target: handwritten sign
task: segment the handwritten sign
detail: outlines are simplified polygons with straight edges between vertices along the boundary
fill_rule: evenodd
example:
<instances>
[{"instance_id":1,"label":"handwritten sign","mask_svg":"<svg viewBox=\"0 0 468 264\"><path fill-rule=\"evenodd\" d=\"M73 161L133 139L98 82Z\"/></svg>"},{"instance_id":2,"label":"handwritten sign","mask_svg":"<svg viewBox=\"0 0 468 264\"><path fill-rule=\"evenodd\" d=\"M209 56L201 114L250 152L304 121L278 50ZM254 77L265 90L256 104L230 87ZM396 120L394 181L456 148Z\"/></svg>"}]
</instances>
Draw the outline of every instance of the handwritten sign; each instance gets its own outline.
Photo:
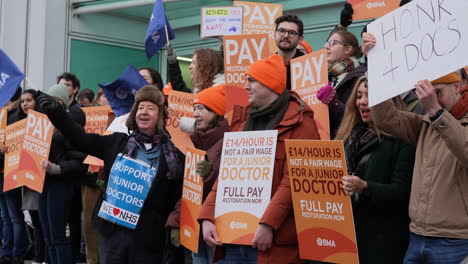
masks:
<instances>
[{"instance_id":1,"label":"handwritten sign","mask_svg":"<svg viewBox=\"0 0 468 264\"><path fill-rule=\"evenodd\" d=\"M437 0L415 0L368 25L368 31L376 37L377 43L375 47L371 49L368 55L369 59L369 105L372 106L414 88L417 81L424 79L433 80L468 65L468 15L468 1L462 0L441 1Z\"/></svg>"},{"instance_id":2,"label":"handwritten sign","mask_svg":"<svg viewBox=\"0 0 468 264\"><path fill-rule=\"evenodd\" d=\"M30 110L28 112L24 138L22 145L22 151L20 157L20 163L19 168L23 171L18 176L18 183L27 186L31 189L36 191L42 193L43 186L46 172L41 168L40 164L42 160L48 160L52 137L54 130L52 125L47 116L38 112Z\"/></svg>"},{"instance_id":3,"label":"handwritten sign","mask_svg":"<svg viewBox=\"0 0 468 264\"><path fill-rule=\"evenodd\" d=\"M285 140L286 152L296 225L296 229L298 237L300 258L335 263L359 263L351 202L350 197L344 192L341 178L347 174L346 161L342 141L292 140Z\"/></svg>"},{"instance_id":4,"label":"handwritten sign","mask_svg":"<svg viewBox=\"0 0 468 264\"><path fill-rule=\"evenodd\" d=\"M81 108L85 114L86 116L86 120L85 129L86 133L93 133L101 135L103 135L106 130L108 121L108 114L111 109L110 106L97 106L93 107L83 107Z\"/></svg>"},{"instance_id":5,"label":"handwritten sign","mask_svg":"<svg viewBox=\"0 0 468 264\"><path fill-rule=\"evenodd\" d=\"M328 106L317 99L316 95L319 90L328 83L328 74L326 58L326 50L324 49L296 58L291 60L291 76L292 90L296 91L303 100L311 107L314 112L314 117L321 139L330 139L330 131Z\"/></svg>"},{"instance_id":6,"label":"handwritten sign","mask_svg":"<svg viewBox=\"0 0 468 264\"><path fill-rule=\"evenodd\" d=\"M201 21L200 25L201 29L200 32L201 38L213 37L218 36L234 35L238 35L242 34L242 26L243 16L241 7L229 7L207 7L201 8Z\"/></svg>"},{"instance_id":7,"label":"handwritten sign","mask_svg":"<svg viewBox=\"0 0 468 264\"><path fill-rule=\"evenodd\" d=\"M4 107L0 109L0 147L5 141L5 137L7 122L7 112L8 112L6 107Z\"/></svg>"},{"instance_id":8,"label":"handwritten sign","mask_svg":"<svg viewBox=\"0 0 468 264\"><path fill-rule=\"evenodd\" d=\"M215 223L221 242L225 243L250 245L254 234L259 225L258 223L270 201L272 180L276 149L277 135L277 130L266 130L264 131L233 132L225 133L218 182L215 213Z\"/></svg>"},{"instance_id":9,"label":"handwritten sign","mask_svg":"<svg viewBox=\"0 0 468 264\"><path fill-rule=\"evenodd\" d=\"M22 186L22 184L18 184L18 175L20 172L19 166L20 162L20 156L22 148L22 143L24 138L26 125L26 119L23 119L12 124L6 127L6 136L5 145L8 149L8 151L5 155L4 178L4 187L3 191L6 191Z\"/></svg>"},{"instance_id":10,"label":"handwritten sign","mask_svg":"<svg viewBox=\"0 0 468 264\"><path fill-rule=\"evenodd\" d=\"M244 18L243 23L243 35L258 34L267 34L269 38L270 55L275 53L278 49L276 45L274 34L275 30L275 19L282 15L283 8L282 5L276 4L271 4L252 2L234 1L234 6L238 6L243 8L243 14Z\"/></svg>"},{"instance_id":11,"label":"handwritten sign","mask_svg":"<svg viewBox=\"0 0 468 264\"><path fill-rule=\"evenodd\" d=\"M204 160L205 152L194 148L187 148L184 173L183 191L181 203L180 230L180 242L188 249L196 253L198 252L200 226L197 219L201 209L203 196L203 178L198 175L197 170L197 163L202 160Z\"/></svg>"},{"instance_id":12,"label":"handwritten sign","mask_svg":"<svg viewBox=\"0 0 468 264\"><path fill-rule=\"evenodd\" d=\"M184 116L193 117L193 101L195 97L193 94L185 93L172 90L169 93L168 101L169 107L168 106L169 117L166 124L166 127L171 136L173 142L178 149L185 153L187 147L193 147L193 144L188 134L180 130L179 123L179 118Z\"/></svg>"},{"instance_id":13,"label":"handwritten sign","mask_svg":"<svg viewBox=\"0 0 468 264\"><path fill-rule=\"evenodd\" d=\"M380 17L398 8L401 0L347 0L352 5L353 9L353 20L360 20Z\"/></svg>"},{"instance_id":14,"label":"handwritten sign","mask_svg":"<svg viewBox=\"0 0 468 264\"><path fill-rule=\"evenodd\" d=\"M109 177L109 181L106 190L105 199L101 205L98 216L109 221L131 229L135 229L139 219L140 213L150 189L152 183L156 175L156 169L141 161L130 158L119 153L112 167Z\"/></svg>"},{"instance_id":15,"label":"handwritten sign","mask_svg":"<svg viewBox=\"0 0 468 264\"><path fill-rule=\"evenodd\" d=\"M267 34L261 34L257 35L224 36L223 40L224 44L224 51L225 75L226 85L232 85L240 87L244 87L246 83L245 72L251 64L258 60L268 57L269 53L268 38Z\"/></svg>"}]
</instances>

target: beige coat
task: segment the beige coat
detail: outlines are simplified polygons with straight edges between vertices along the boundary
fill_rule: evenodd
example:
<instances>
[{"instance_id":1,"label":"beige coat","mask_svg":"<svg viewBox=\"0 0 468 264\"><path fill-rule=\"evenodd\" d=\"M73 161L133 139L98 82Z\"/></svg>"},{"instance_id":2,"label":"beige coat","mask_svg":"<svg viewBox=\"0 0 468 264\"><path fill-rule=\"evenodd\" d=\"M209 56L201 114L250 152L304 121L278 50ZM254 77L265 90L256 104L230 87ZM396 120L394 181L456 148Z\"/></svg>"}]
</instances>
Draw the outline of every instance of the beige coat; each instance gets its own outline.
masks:
<instances>
[{"instance_id":1,"label":"beige coat","mask_svg":"<svg viewBox=\"0 0 468 264\"><path fill-rule=\"evenodd\" d=\"M431 123L428 115L423 116L408 112L398 111L389 100L371 108L375 124L378 128L413 144L417 144L416 157L414 169L409 209L409 213L411 221L410 231L419 235L438 237L459 238L468 239L468 113L458 121L446 110L438 119Z\"/></svg>"}]
</instances>

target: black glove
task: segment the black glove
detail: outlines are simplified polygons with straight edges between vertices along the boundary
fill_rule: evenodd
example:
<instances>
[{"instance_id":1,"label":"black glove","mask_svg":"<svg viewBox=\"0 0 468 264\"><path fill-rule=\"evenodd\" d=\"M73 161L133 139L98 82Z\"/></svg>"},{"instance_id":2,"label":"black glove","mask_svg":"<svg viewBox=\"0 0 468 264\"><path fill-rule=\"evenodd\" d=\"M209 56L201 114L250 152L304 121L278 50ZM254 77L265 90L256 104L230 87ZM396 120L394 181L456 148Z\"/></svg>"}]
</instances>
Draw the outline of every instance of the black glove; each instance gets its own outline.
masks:
<instances>
[{"instance_id":1,"label":"black glove","mask_svg":"<svg viewBox=\"0 0 468 264\"><path fill-rule=\"evenodd\" d=\"M413 0L401 0L400 5L400 7L407 4L408 3L409 3Z\"/></svg>"},{"instance_id":2,"label":"black glove","mask_svg":"<svg viewBox=\"0 0 468 264\"><path fill-rule=\"evenodd\" d=\"M175 51L172 46L172 45L168 44L166 48L166 52L167 60L169 64L175 64L177 61L177 56Z\"/></svg>"},{"instance_id":3,"label":"black glove","mask_svg":"<svg viewBox=\"0 0 468 264\"><path fill-rule=\"evenodd\" d=\"M53 97L44 93L40 91L38 91L38 99L40 108L47 114L48 113L52 113L60 107L60 106Z\"/></svg>"},{"instance_id":4,"label":"black glove","mask_svg":"<svg viewBox=\"0 0 468 264\"><path fill-rule=\"evenodd\" d=\"M340 25L343 27L348 27L352 22L353 9L351 4L347 3L344 6L343 10L341 12L340 21Z\"/></svg>"}]
</instances>

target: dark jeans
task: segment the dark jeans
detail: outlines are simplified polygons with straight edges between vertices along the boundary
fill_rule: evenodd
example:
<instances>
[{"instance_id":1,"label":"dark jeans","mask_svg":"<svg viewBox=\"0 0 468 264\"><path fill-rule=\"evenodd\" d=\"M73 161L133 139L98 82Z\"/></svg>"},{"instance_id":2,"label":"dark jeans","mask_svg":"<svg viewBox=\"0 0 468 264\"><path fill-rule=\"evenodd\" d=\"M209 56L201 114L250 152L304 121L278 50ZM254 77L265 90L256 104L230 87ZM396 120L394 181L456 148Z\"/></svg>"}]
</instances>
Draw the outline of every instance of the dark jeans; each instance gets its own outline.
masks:
<instances>
[{"instance_id":1,"label":"dark jeans","mask_svg":"<svg viewBox=\"0 0 468 264\"><path fill-rule=\"evenodd\" d=\"M22 199L21 188L17 188L4 193L4 198L8 212L8 215L11 222L12 229L12 248L10 254L5 255L18 256L24 256L27 247L26 230L26 225L24 219L24 215L21 209Z\"/></svg>"},{"instance_id":2,"label":"dark jeans","mask_svg":"<svg viewBox=\"0 0 468 264\"><path fill-rule=\"evenodd\" d=\"M468 256L468 239L458 239L422 236L412 233L411 232L409 246L404 260L404 264L458 264Z\"/></svg>"},{"instance_id":3,"label":"dark jeans","mask_svg":"<svg viewBox=\"0 0 468 264\"><path fill-rule=\"evenodd\" d=\"M3 229L2 231L3 235L2 240L3 238L3 246L0 252L1 257L2 256L11 256L13 247L13 233L12 224L9 216L8 211L7 205L5 199L3 191L0 195L0 215L2 219L3 225Z\"/></svg>"},{"instance_id":4,"label":"dark jeans","mask_svg":"<svg viewBox=\"0 0 468 264\"><path fill-rule=\"evenodd\" d=\"M131 264L135 263L142 264L146 264L161 263L161 253L154 250L147 249L143 247L139 246L134 236L134 232L130 230L120 227L116 227L113 233L109 236L104 236L99 233L99 251L100 263L109 264Z\"/></svg>"},{"instance_id":5,"label":"dark jeans","mask_svg":"<svg viewBox=\"0 0 468 264\"><path fill-rule=\"evenodd\" d=\"M38 211L34 210L29 210L29 212L34 229L34 261L42 263L43 262L49 262L45 260L48 258L47 257L47 248L45 244L45 241L41 223Z\"/></svg>"},{"instance_id":6,"label":"dark jeans","mask_svg":"<svg viewBox=\"0 0 468 264\"><path fill-rule=\"evenodd\" d=\"M73 185L73 195L70 208L70 217L68 223L69 228L70 232L70 237L72 245L72 253L74 261L80 259L80 251L82 234L81 229L81 215L82 209L81 190L81 186L77 185Z\"/></svg>"},{"instance_id":7,"label":"dark jeans","mask_svg":"<svg viewBox=\"0 0 468 264\"><path fill-rule=\"evenodd\" d=\"M71 201L73 194L73 186L70 184L58 182L50 182L44 187L43 194L40 196L38 205L39 211L39 215L42 226L45 239L49 254L50 264L58 264L73 263L71 243L69 239L66 236L66 225L69 218Z\"/></svg>"}]
</instances>

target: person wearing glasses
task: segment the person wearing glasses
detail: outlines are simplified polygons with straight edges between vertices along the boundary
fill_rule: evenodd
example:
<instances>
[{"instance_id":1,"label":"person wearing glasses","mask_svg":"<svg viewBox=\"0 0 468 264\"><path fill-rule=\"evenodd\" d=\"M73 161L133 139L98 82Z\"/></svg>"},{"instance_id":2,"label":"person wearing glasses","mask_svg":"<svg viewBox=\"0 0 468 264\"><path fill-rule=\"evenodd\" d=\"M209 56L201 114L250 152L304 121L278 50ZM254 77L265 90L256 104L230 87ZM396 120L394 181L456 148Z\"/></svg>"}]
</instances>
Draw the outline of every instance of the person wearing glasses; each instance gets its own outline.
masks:
<instances>
[{"instance_id":1,"label":"person wearing glasses","mask_svg":"<svg viewBox=\"0 0 468 264\"><path fill-rule=\"evenodd\" d=\"M295 15L290 14L286 14L279 17L275 20L276 29L275 27L275 41L278 48L277 54L281 56L287 69L287 82L286 89L291 91L290 68L290 60L305 55L297 47L303 40L303 22Z\"/></svg>"},{"instance_id":2,"label":"person wearing glasses","mask_svg":"<svg viewBox=\"0 0 468 264\"><path fill-rule=\"evenodd\" d=\"M344 111L344 107L350 95L355 82L358 77L364 75L367 70L366 65L360 63L358 59L363 55L357 39L354 34L343 29L338 29L333 32L325 43L325 47L327 51L328 73L329 79L329 85L322 87L317 94L318 99L329 106L330 120L330 134L332 139L334 137L342 119Z\"/></svg>"}]
</instances>

